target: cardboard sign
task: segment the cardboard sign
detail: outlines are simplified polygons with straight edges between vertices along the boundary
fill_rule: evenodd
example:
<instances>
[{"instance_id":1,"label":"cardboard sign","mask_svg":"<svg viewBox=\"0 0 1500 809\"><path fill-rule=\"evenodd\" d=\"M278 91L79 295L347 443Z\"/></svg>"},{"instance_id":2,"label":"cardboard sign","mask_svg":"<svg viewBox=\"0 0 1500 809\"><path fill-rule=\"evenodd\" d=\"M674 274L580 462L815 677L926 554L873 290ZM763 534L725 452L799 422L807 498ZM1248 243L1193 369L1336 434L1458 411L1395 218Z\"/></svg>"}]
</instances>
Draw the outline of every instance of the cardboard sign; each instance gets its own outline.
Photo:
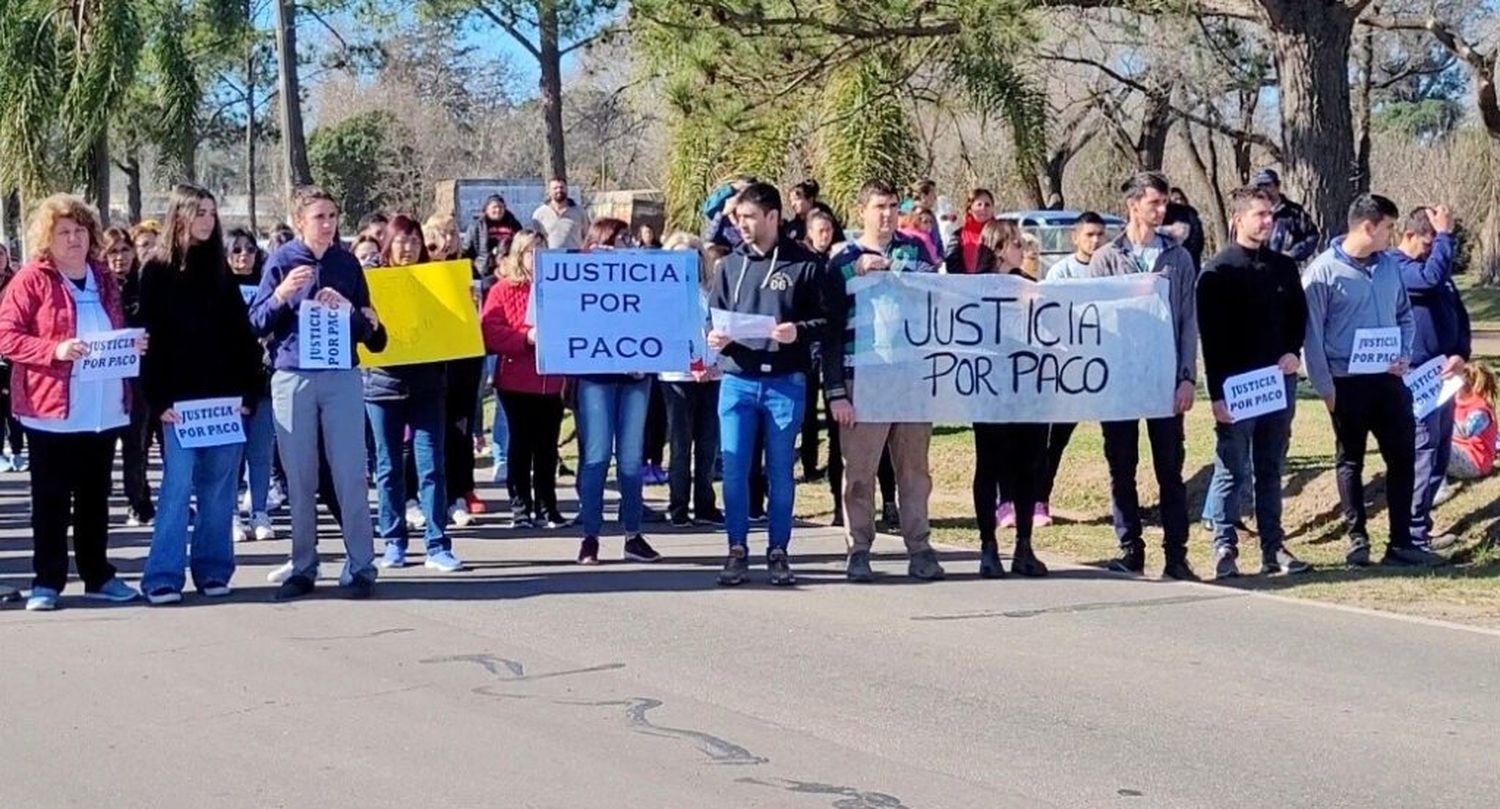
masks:
<instances>
[{"instance_id":1,"label":"cardboard sign","mask_svg":"<svg viewBox=\"0 0 1500 809\"><path fill-rule=\"evenodd\" d=\"M1286 409L1289 405L1284 377L1277 365L1229 377L1224 381L1224 398L1233 423Z\"/></svg>"},{"instance_id":2,"label":"cardboard sign","mask_svg":"<svg viewBox=\"0 0 1500 809\"><path fill-rule=\"evenodd\" d=\"M174 427L179 444L186 449L202 448L245 443L245 436L242 411L242 399L238 397L223 397L178 402L173 406L180 419Z\"/></svg>"},{"instance_id":3,"label":"cardboard sign","mask_svg":"<svg viewBox=\"0 0 1500 809\"><path fill-rule=\"evenodd\" d=\"M352 369L353 350L350 327L350 309L345 307L329 308L313 300L304 300L299 307L299 354L298 367L302 370Z\"/></svg>"},{"instance_id":4,"label":"cardboard sign","mask_svg":"<svg viewBox=\"0 0 1500 809\"><path fill-rule=\"evenodd\" d=\"M145 334L144 329L134 328L82 334L78 338L89 346L90 354L74 362L72 376L79 381L93 381L111 379L135 378L140 375L141 359L137 347L137 340Z\"/></svg>"},{"instance_id":5,"label":"cardboard sign","mask_svg":"<svg viewBox=\"0 0 1500 809\"><path fill-rule=\"evenodd\" d=\"M1353 375L1362 375L1387 373L1390 367L1401 355L1401 333L1398 327L1357 329L1348 365L1348 374Z\"/></svg>"},{"instance_id":6,"label":"cardboard sign","mask_svg":"<svg viewBox=\"0 0 1500 809\"><path fill-rule=\"evenodd\" d=\"M358 349L361 362L368 367L389 367L483 356L484 350L477 311L473 301L472 266L468 259L386 268L371 268L365 272L373 306L386 330L388 341L384 351L372 354L361 345Z\"/></svg>"}]
</instances>

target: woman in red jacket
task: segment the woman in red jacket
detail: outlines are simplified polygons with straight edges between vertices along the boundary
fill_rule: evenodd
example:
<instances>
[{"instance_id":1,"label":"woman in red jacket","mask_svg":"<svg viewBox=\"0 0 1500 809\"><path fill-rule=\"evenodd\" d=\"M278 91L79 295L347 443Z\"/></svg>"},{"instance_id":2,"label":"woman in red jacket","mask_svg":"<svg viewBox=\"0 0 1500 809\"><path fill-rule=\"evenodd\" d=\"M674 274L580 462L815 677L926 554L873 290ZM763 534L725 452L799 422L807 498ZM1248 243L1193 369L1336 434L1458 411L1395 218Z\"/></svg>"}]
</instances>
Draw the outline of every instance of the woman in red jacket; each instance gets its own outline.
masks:
<instances>
[{"instance_id":1,"label":"woman in red jacket","mask_svg":"<svg viewBox=\"0 0 1500 809\"><path fill-rule=\"evenodd\" d=\"M116 571L107 558L108 501L115 448L129 422L129 382L118 378L82 381L73 376L73 364L91 353L84 337L126 327L120 292L112 275L96 260L102 234L97 213L79 198L60 194L43 200L31 218L28 239L38 257L18 272L0 303L0 354L12 363L12 404L33 449L31 476L34 579L27 610L55 610L68 573L68 531L72 524L74 556L87 598L123 603L139 598L139 592L116 577ZM143 337L135 343L138 354L146 351Z\"/></svg>"},{"instance_id":2,"label":"woman in red jacket","mask_svg":"<svg viewBox=\"0 0 1500 809\"><path fill-rule=\"evenodd\" d=\"M509 253L501 261L498 271L499 281L490 290L481 315L486 351L499 357L494 383L503 407L510 434L507 477L512 493L512 527L560 528L567 523L558 510L556 493L557 447L563 414L562 377L538 375L536 371L535 328L527 323L536 249L545 245L544 237L528 229L514 235Z\"/></svg>"},{"instance_id":3,"label":"woman in red jacket","mask_svg":"<svg viewBox=\"0 0 1500 809\"><path fill-rule=\"evenodd\" d=\"M966 205L965 217L961 230L954 236L945 260L945 272L952 274L968 274L979 272L981 245L981 234L985 225L994 219L994 196L988 189L978 188L970 192Z\"/></svg>"}]
</instances>

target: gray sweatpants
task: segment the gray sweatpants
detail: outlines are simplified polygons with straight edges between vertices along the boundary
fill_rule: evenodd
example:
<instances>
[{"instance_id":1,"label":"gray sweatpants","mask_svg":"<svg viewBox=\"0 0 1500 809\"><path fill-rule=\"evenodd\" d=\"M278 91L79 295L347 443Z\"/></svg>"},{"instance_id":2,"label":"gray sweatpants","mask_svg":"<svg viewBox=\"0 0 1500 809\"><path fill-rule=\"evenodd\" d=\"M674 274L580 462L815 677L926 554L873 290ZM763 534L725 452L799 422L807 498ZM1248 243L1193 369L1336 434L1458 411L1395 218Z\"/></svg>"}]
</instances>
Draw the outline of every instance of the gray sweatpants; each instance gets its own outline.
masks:
<instances>
[{"instance_id":1,"label":"gray sweatpants","mask_svg":"<svg viewBox=\"0 0 1500 809\"><path fill-rule=\"evenodd\" d=\"M272 379L272 397L278 446L287 480L292 527L292 561L295 572L313 579L318 564L316 503L319 474L318 440L320 428L329 469L340 509L347 560L345 569L348 574L376 577L372 526L366 479L366 456L362 375L357 369L308 371L276 371Z\"/></svg>"}]
</instances>

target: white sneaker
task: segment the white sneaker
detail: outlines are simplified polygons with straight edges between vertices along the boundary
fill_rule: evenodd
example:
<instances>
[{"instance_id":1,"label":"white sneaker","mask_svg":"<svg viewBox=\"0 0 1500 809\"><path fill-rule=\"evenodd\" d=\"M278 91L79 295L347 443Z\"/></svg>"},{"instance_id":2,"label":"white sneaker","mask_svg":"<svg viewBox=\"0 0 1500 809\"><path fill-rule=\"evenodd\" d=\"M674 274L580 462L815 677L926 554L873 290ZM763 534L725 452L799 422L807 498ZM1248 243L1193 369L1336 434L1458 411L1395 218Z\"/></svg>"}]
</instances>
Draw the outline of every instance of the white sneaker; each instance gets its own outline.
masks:
<instances>
[{"instance_id":1,"label":"white sneaker","mask_svg":"<svg viewBox=\"0 0 1500 809\"><path fill-rule=\"evenodd\" d=\"M286 503L287 498L280 485L273 481L268 491L267 506L267 512L275 512L281 509Z\"/></svg>"},{"instance_id":2,"label":"white sneaker","mask_svg":"<svg viewBox=\"0 0 1500 809\"><path fill-rule=\"evenodd\" d=\"M413 499L407 501L405 508L405 521L410 531L421 531L425 529L426 525L426 520L418 501Z\"/></svg>"},{"instance_id":3,"label":"white sneaker","mask_svg":"<svg viewBox=\"0 0 1500 809\"><path fill-rule=\"evenodd\" d=\"M248 542L255 538L246 524L241 518L235 517L233 527L233 542L240 543Z\"/></svg>"},{"instance_id":4,"label":"white sneaker","mask_svg":"<svg viewBox=\"0 0 1500 809\"><path fill-rule=\"evenodd\" d=\"M252 516L250 523L254 538L259 541L268 541L276 538L276 533L266 512L258 512Z\"/></svg>"},{"instance_id":5,"label":"white sneaker","mask_svg":"<svg viewBox=\"0 0 1500 809\"><path fill-rule=\"evenodd\" d=\"M247 489L241 496L239 499L239 510L245 513L249 513L252 508L252 501L251 492Z\"/></svg>"},{"instance_id":6,"label":"white sneaker","mask_svg":"<svg viewBox=\"0 0 1500 809\"><path fill-rule=\"evenodd\" d=\"M492 472L492 482L498 485L503 485L507 483L507 464L503 458L495 463Z\"/></svg>"},{"instance_id":7,"label":"white sneaker","mask_svg":"<svg viewBox=\"0 0 1500 809\"><path fill-rule=\"evenodd\" d=\"M232 591L229 585L226 584L222 585L211 585L203 588L202 593L205 597L214 598L221 598L229 596Z\"/></svg>"},{"instance_id":8,"label":"white sneaker","mask_svg":"<svg viewBox=\"0 0 1500 809\"><path fill-rule=\"evenodd\" d=\"M268 582L275 584L280 584L284 582L294 574L294 565L289 559L288 561L269 572L266 577Z\"/></svg>"},{"instance_id":9,"label":"white sneaker","mask_svg":"<svg viewBox=\"0 0 1500 809\"><path fill-rule=\"evenodd\" d=\"M463 499L455 500L448 513L450 522L454 525L460 527L466 527L472 524L473 520L473 516L469 511L467 505Z\"/></svg>"}]
</instances>

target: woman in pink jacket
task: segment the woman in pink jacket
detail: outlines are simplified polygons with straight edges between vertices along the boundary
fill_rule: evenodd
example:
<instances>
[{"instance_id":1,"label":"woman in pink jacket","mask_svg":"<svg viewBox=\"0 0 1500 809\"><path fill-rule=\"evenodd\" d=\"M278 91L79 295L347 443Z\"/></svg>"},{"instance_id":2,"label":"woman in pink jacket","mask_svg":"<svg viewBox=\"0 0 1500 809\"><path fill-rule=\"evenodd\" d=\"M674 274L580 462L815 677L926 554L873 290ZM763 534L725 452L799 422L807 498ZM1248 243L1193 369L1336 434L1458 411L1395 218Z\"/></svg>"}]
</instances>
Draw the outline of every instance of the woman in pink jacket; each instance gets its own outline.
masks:
<instances>
[{"instance_id":1,"label":"woman in pink jacket","mask_svg":"<svg viewBox=\"0 0 1500 809\"><path fill-rule=\"evenodd\" d=\"M481 321L486 351L498 357L494 382L509 427L510 441L507 476L511 497L512 527L561 528L567 523L558 509L556 492L557 448L564 408L562 398L563 379L559 376L543 376L536 372L536 330L527 320L533 280L535 252L545 244L544 237L532 230L523 230L514 235L509 253L501 260L497 273L499 279L486 298Z\"/></svg>"}]
</instances>

